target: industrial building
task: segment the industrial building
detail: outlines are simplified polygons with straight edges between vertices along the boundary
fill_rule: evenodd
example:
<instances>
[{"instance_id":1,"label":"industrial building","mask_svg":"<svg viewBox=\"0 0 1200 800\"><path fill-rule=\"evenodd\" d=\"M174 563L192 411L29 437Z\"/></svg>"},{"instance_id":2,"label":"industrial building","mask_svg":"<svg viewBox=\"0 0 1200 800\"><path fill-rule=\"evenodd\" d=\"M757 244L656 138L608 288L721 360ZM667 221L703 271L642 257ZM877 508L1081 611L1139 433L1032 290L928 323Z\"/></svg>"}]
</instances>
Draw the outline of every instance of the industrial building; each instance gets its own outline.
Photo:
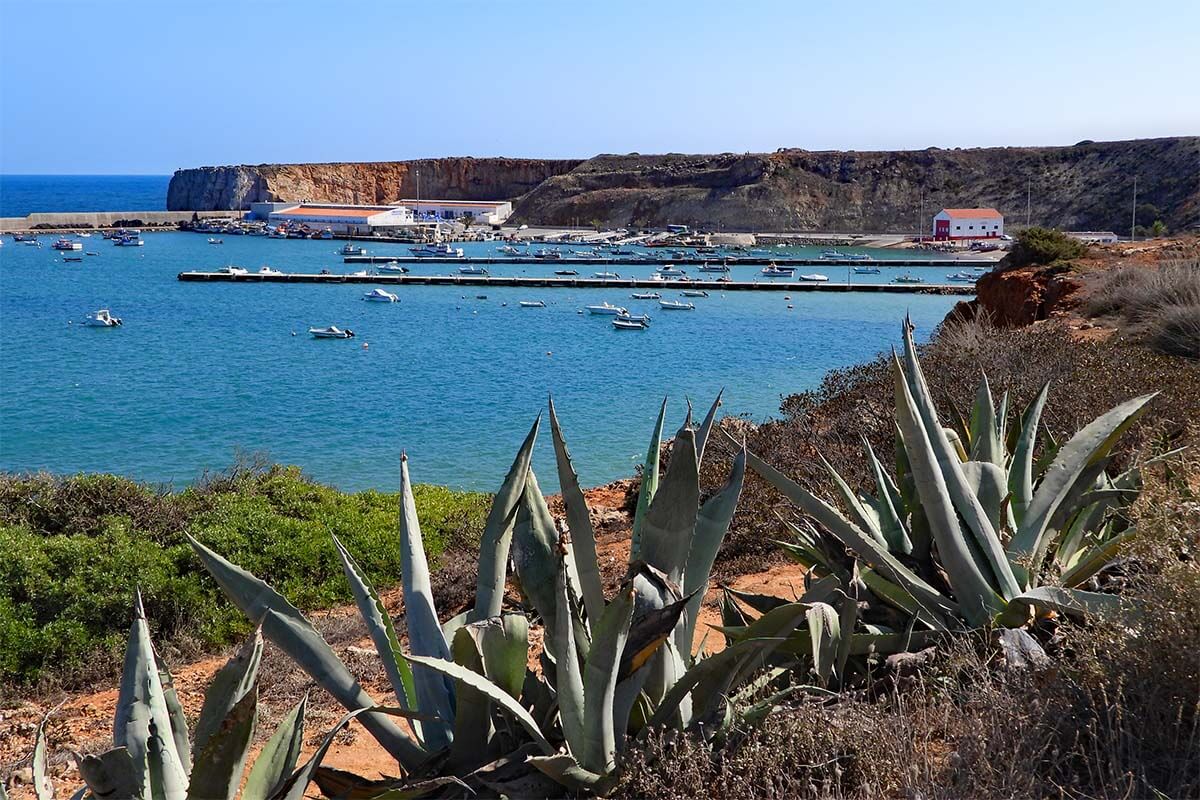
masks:
<instances>
[{"instance_id":1,"label":"industrial building","mask_svg":"<svg viewBox=\"0 0 1200 800\"><path fill-rule=\"evenodd\" d=\"M436 220L459 220L465 216L471 216L478 224L501 225L512 213L512 204L508 201L470 201L423 199L402 199L398 203L413 210L417 218L423 221Z\"/></svg>"},{"instance_id":2,"label":"industrial building","mask_svg":"<svg viewBox=\"0 0 1200 800\"><path fill-rule=\"evenodd\" d=\"M287 205L281 208L255 210L256 216L264 210L269 224L273 226L285 223L290 227L306 227L316 230L330 229L334 234L365 235L394 232L409 231L419 224L410 209L403 206L365 206L338 204L303 203ZM261 205L281 206L274 203Z\"/></svg>"},{"instance_id":3,"label":"industrial building","mask_svg":"<svg viewBox=\"0 0 1200 800\"><path fill-rule=\"evenodd\" d=\"M1118 235L1110 231L1067 231L1064 235L1089 244L1112 244L1118 242Z\"/></svg>"},{"instance_id":4,"label":"industrial building","mask_svg":"<svg viewBox=\"0 0 1200 800\"><path fill-rule=\"evenodd\" d=\"M1004 236L1004 217L994 208L945 208L933 217L933 238L940 241L997 238Z\"/></svg>"}]
</instances>

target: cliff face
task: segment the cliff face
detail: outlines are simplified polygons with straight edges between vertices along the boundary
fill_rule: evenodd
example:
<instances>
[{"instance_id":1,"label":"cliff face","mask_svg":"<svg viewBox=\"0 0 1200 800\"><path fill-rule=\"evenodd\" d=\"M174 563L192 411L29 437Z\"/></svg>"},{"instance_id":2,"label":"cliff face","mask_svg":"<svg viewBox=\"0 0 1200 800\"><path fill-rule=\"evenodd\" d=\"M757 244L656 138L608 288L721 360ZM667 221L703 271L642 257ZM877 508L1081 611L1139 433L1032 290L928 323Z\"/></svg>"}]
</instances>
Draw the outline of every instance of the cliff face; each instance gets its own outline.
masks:
<instances>
[{"instance_id":1,"label":"cliff face","mask_svg":"<svg viewBox=\"0 0 1200 800\"><path fill-rule=\"evenodd\" d=\"M306 200L332 202L381 203L416 194L415 171L421 170L421 196L451 199L515 199L513 222L546 225L660 226L671 223L754 231L912 232L929 230L931 216L941 207L995 206L1011 223L1024 223L1029 185L1032 223L1068 229L1129 230L1132 177L1138 175L1139 223L1162 219L1173 232L1195 225L1200 212L1200 137L1078 144L1072 147L856 152L781 150L773 154L669 155L602 155L584 161L564 160L451 158L401 162L215 167L177 171L170 184L168 209L246 208L253 200Z\"/></svg>"},{"instance_id":2,"label":"cliff face","mask_svg":"<svg viewBox=\"0 0 1200 800\"><path fill-rule=\"evenodd\" d=\"M252 201L303 201L364 204L386 203L418 194L416 173L420 172L420 195L442 199L471 200L511 199L525 194L549 178L568 171L582 163L578 160L554 160L491 158L478 159L466 157L390 162L378 162L206 167L176 171L169 184L167 206L171 210L247 209Z\"/></svg>"}]
</instances>

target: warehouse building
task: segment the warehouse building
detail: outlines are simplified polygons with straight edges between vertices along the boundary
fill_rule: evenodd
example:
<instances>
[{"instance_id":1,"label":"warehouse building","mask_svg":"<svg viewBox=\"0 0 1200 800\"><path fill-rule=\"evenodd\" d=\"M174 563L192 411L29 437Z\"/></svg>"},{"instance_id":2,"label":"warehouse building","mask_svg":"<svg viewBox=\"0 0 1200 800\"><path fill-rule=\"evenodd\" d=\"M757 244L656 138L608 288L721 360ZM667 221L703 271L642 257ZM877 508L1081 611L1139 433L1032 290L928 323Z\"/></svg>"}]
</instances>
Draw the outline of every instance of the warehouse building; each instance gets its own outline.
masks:
<instances>
[{"instance_id":1,"label":"warehouse building","mask_svg":"<svg viewBox=\"0 0 1200 800\"><path fill-rule=\"evenodd\" d=\"M423 221L436 220L460 220L465 216L470 216L478 224L501 225L512 213L512 204L508 201L470 201L423 199L401 199L399 204L412 209L418 219Z\"/></svg>"},{"instance_id":2,"label":"warehouse building","mask_svg":"<svg viewBox=\"0 0 1200 800\"><path fill-rule=\"evenodd\" d=\"M945 208L933 217L933 238L938 241L996 238L1004 236L1004 218L998 211L992 208Z\"/></svg>"},{"instance_id":3,"label":"warehouse building","mask_svg":"<svg viewBox=\"0 0 1200 800\"><path fill-rule=\"evenodd\" d=\"M1115 232L1109 231L1067 231L1064 235L1089 244L1113 244L1118 242L1118 236Z\"/></svg>"},{"instance_id":4,"label":"warehouse building","mask_svg":"<svg viewBox=\"0 0 1200 800\"><path fill-rule=\"evenodd\" d=\"M329 228L334 234L365 235L399 232L403 229L410 230L419 224L411 209L401 206L366 206L335 204L302 203L269 210L266 216L270 225L275 226L286 223L289 228L304 227L317 231Z\"/></svg>"}]
</instances>

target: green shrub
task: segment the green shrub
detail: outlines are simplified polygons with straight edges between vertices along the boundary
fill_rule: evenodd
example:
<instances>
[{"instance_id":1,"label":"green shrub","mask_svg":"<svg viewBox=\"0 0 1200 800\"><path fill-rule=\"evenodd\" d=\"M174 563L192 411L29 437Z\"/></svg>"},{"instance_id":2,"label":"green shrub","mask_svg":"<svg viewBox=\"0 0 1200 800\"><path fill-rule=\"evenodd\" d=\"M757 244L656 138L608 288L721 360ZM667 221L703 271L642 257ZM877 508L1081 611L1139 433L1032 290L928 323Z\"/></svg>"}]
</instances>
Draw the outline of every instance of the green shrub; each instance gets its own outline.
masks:
<instances>
[{"instance_id":1,"label":"green shrub","mask_svg":"<svg viewBox=\"0 0 1200 800\"><path fill-rule=\"evenodd\" d=\"M1088 250L1085 245L1057 230L1038 227L1033 227L1020 231L1011 250L1004 262L1005 267L1019 267L1031 265L1049 266L1061 264L1084 256Z\"/></svg>"},{"instance_id":2,"label":"green shrub","mask_svg":"<svg viewBox=\"0 0 1200 800\"><path fill-rule=\"evenodd\" d=\"M386 585L399 582L400 568L397 535L398 494L371 492L348 494L306 480L297 468L274 468L214 476L180 492L165 492L112 475L0 476L0 635L0 683L54 679L71 683L110 670L127 632L130 586L142 588L147 616L161 646L210 647L223 644L248 628L240 612L225 602L184 541L184 532L233 556L308 611L351 600L329 533L334 533L351 546L365 569ZM477 536L489 506L487 495L456 492L441 487L417 486L414 494L431 558L452 542Z\"/></svg>"}]
</instances>

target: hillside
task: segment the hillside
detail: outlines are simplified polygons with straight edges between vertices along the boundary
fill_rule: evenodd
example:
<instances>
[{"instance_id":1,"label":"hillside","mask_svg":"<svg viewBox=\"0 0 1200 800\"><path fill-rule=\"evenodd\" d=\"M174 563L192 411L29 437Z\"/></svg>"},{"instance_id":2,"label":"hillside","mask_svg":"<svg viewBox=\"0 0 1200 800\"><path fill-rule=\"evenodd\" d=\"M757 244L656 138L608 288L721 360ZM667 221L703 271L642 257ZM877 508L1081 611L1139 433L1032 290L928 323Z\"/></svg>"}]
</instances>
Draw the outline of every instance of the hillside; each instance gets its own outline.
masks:
<instances>
[{"instance_id":1,"label":"hillside","mask_svg":"<svg viewBox=\"0 0 1200 800\"><path fill-rule=\"evenodd\" d=\"M771 154L667 155L602 155L582 161L564 160L454 158L399 162L213 167L177 171L170 185L167 207L173 210L244 208L252 201L269 199L375 203L415 194L415 171L421 170L421 195L451 199L514 199L514 222L541 225L610 225L659 226L672 222L750 231L906 232L924 228L936 209L945 206L995 206L1013 223L1024 223L1028 188L1032 222L1055 228L1129 230L1133 175L1139 176L1138 223L1148 226L1160 218L1172 232L1195 226L1200 208L1200 136L1112 142L1088 142L1066 147L994 148L881 152L781 150Z\"/></svg>"}]
</instances>

